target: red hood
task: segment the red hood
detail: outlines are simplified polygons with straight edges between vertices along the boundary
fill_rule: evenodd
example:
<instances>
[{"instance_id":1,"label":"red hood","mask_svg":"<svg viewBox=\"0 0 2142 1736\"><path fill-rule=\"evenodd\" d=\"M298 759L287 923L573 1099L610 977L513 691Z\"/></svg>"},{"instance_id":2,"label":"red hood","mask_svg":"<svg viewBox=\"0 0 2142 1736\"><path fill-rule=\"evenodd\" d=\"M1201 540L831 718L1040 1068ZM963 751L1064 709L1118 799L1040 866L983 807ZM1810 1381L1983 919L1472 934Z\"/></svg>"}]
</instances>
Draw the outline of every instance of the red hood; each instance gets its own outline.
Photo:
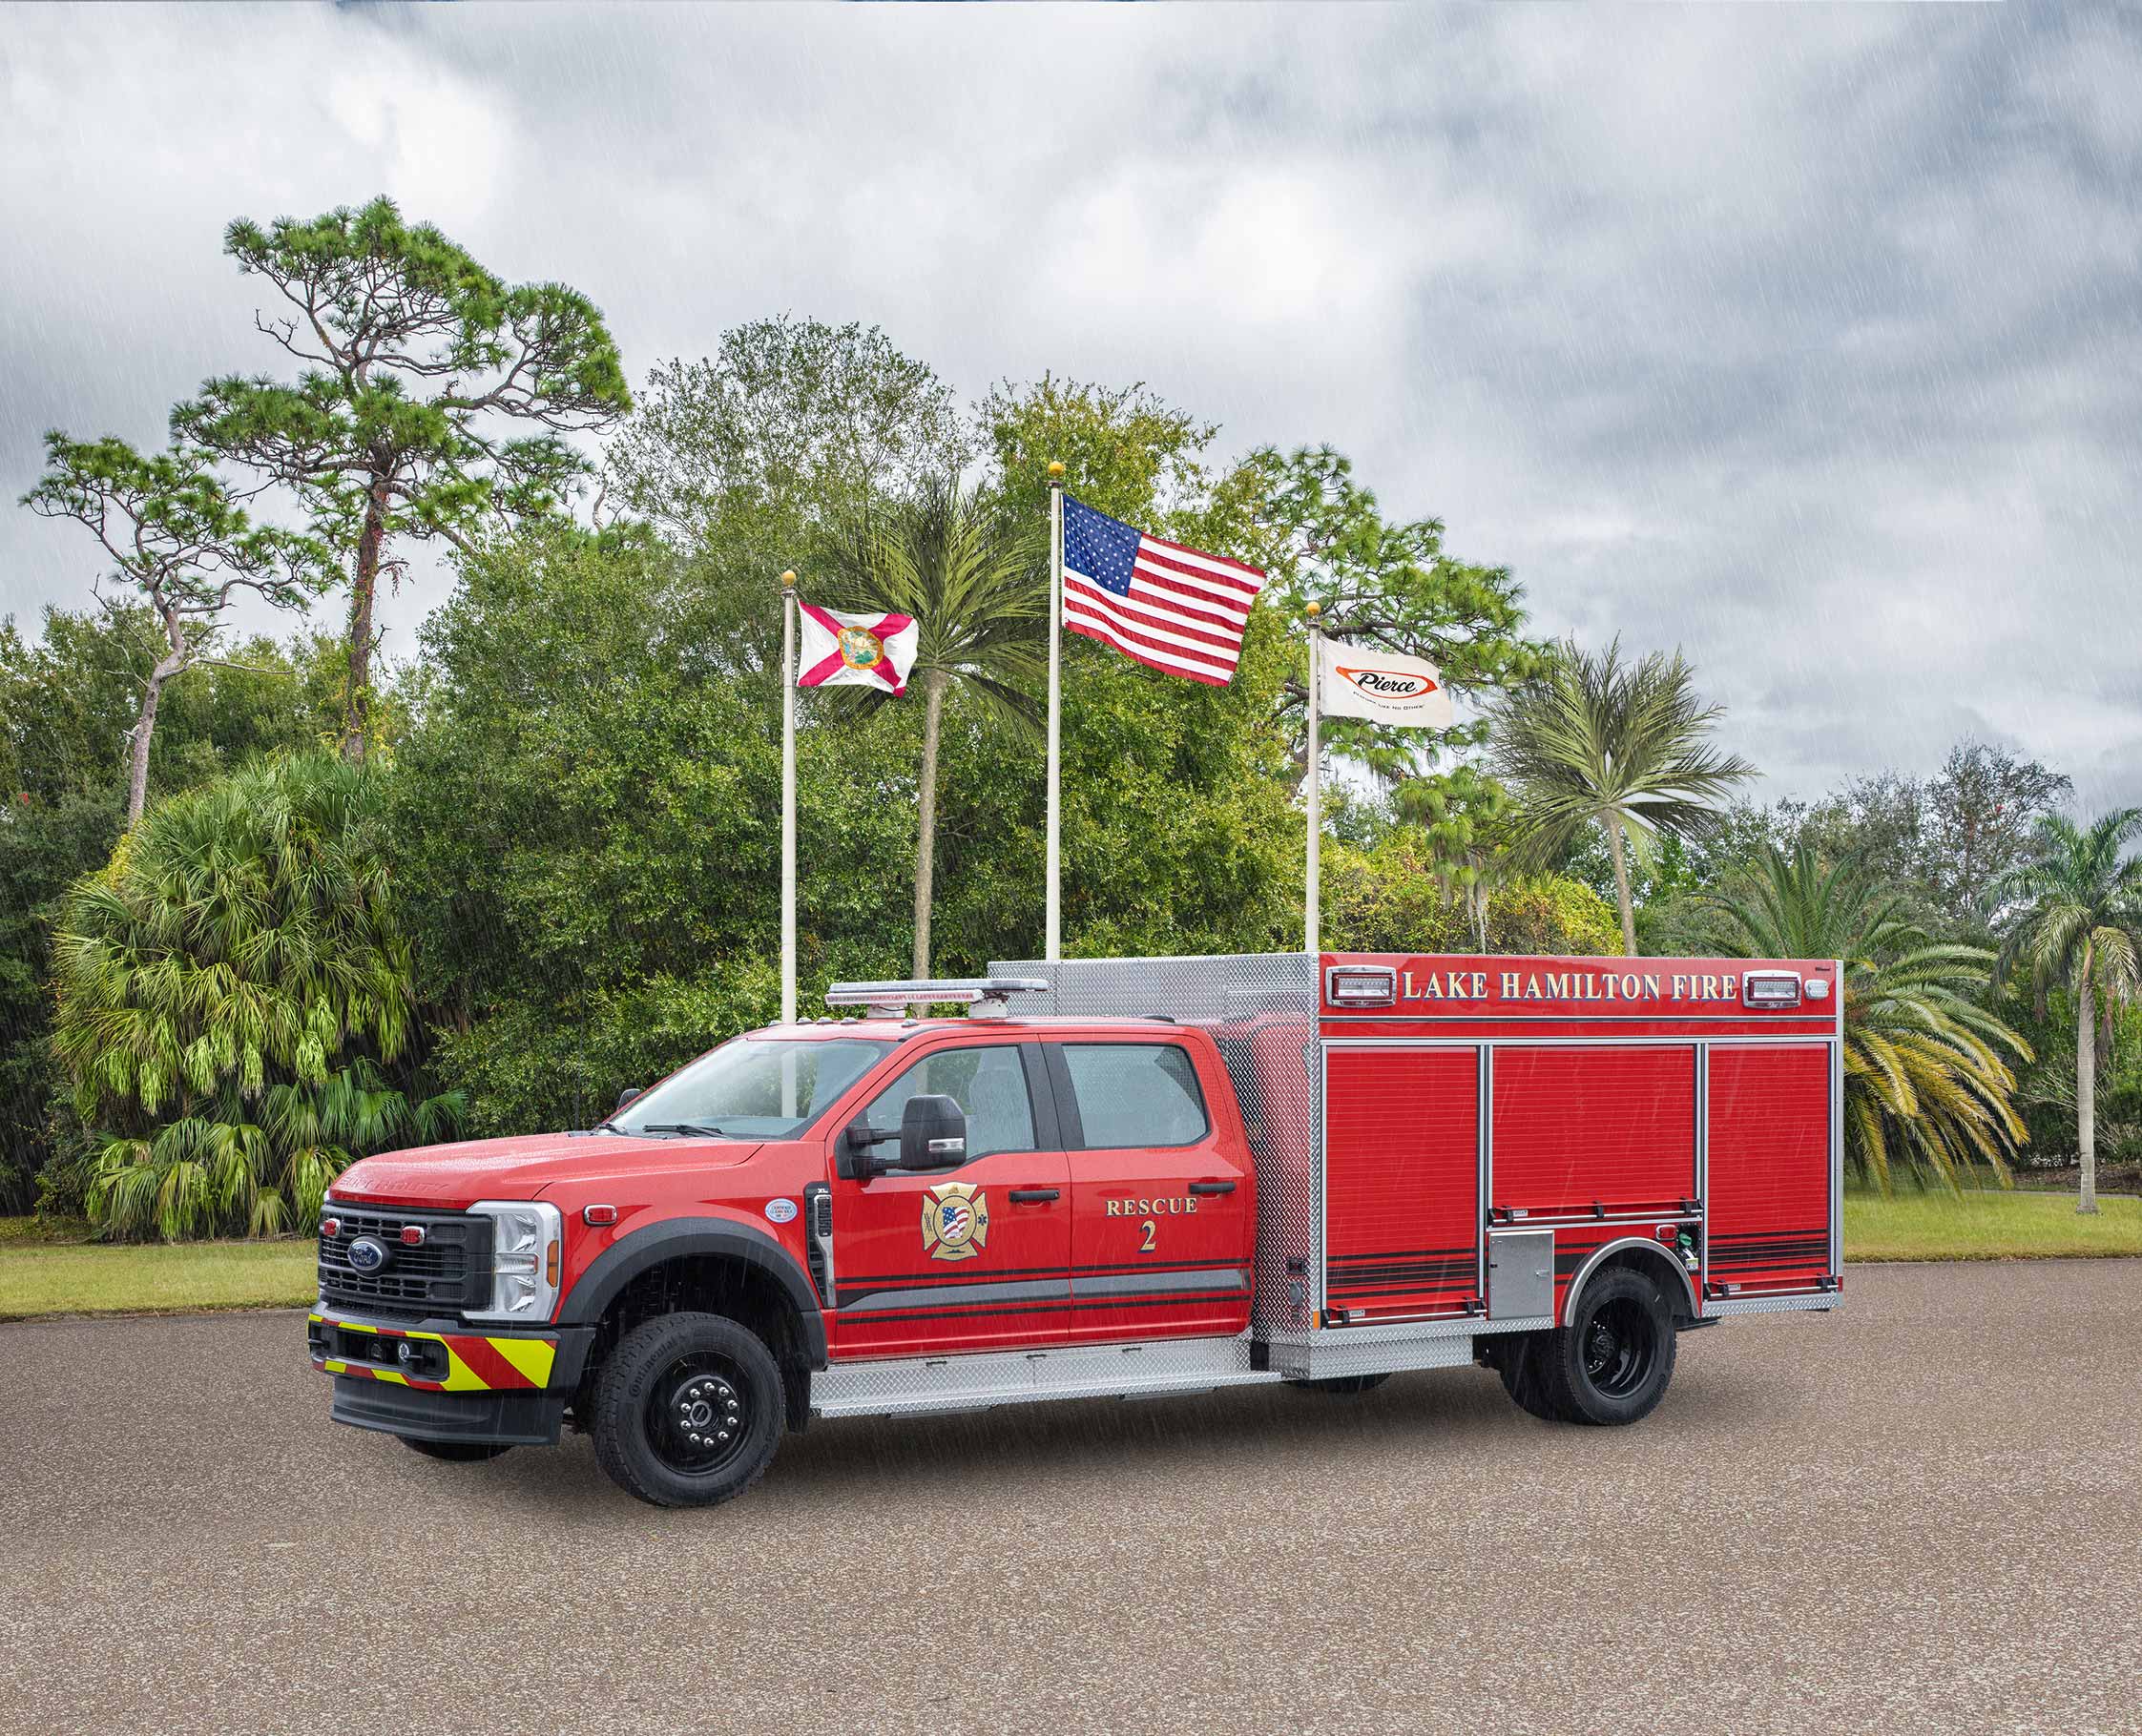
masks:
<instances>
[{"instance_id":1,"label":"red hood","mask_svg":"<svg viewBox=\"0 0 2142 1736\"><path fill-rule=\"evenodd\" d=\"M332 1186L335 1199L363 1203L462 1208L481 1199L534 1199L552 1183L686 1171L743 1164L764 1142L609 1135L542 1134L463 1142L373 1155L350 1167Z\"/></svg>"}]
</instances>

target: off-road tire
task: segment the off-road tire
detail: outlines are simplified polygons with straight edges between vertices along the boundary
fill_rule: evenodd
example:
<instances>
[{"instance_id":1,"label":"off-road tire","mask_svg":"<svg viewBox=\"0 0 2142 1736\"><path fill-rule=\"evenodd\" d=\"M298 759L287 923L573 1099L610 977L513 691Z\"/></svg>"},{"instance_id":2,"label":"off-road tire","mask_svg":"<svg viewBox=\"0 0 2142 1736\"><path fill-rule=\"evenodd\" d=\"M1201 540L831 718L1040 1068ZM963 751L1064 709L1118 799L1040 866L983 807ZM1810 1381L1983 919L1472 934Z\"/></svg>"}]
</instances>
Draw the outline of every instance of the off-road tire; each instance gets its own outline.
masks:
<instances>
[{"instance_id":1,"label":"off-road tire","mask_svg":"<svg viewBox=\"0 0 2142 1736\"><path fill-rule=\"evenodd\" d=\"M478 1462L492 1459L511 1450L510 1444L471 1441L430 1439L411 1436L399 1436L404 1445L426 1457L447 1462Z\"/></svg>"},{"instance_id":2,"label":"off-road tire","mask_svg":"<svg viewBox=\"0 0 2142 1736\"><path fill-rule=\"evenodd\" d=\"M1536 1355L1548 1402L1564 1421L1599 1426L1617 1426L1637 1422L1658 1405L1670 1382L1677 1353L1674 1316L1658 1286L1645 1274L1623 1267L1604 1271L1585 1285L1560 1329L1551 1333L1544 1355Z\"/></svg>"},{"instance_id":3,"label":"off-road tire","mask_svg":"<svg viewBox=\"0 0 2142 1736\"><path fill-rule=\"evenodd\" d=\"M1333 1396L1356 1396L1376 1390L1390 1378L1389 1371L1345 1376L1290 1380L1289 1385L1304 1390L1317 1392Z\"/></svg>"},{"instance_id":4,"label":"off-road tire","mask_svg":"<svg viewBox=\"0 0 2142 1736\"><path fill-rule=\"evenodd\" d=\"M760 1479L772 1458L782 1432L786 1398L780 1371L771 1352L756 1334L724 1315L679 1312L644 1323L619 1341L595 1379L592 1431L598 1463L619 1486L645 1502L671 1507L713 1505L736 1498ZM695 1440L705 1442L705 1463L694 1464ZM734 1436L720 1432L724 1422L733 1422Z\"/></svg>"}]
</instances>

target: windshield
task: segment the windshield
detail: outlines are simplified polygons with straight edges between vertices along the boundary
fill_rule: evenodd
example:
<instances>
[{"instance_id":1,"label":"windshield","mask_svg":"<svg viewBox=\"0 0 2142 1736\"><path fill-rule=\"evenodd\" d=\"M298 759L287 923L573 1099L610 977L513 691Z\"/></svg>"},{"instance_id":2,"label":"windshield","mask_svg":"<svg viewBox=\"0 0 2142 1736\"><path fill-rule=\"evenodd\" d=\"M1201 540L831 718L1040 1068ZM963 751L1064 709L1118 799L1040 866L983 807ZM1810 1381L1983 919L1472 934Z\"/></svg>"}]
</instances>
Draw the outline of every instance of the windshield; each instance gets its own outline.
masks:
<instances>
[{"instance_id":1,"label":"windshield","mask_svg":"<svg viewBox=\"0 0 2142 1736\"><path fill-rule=\"evenodd\" d=\"M602 1125L621 1133L718 1136L744 1139L780 1139L798 1132L892 1047L887 1042L852 1039L800 1041L736 1039L706 1055L634 1100Z\"/></svg>"}]
</instances>

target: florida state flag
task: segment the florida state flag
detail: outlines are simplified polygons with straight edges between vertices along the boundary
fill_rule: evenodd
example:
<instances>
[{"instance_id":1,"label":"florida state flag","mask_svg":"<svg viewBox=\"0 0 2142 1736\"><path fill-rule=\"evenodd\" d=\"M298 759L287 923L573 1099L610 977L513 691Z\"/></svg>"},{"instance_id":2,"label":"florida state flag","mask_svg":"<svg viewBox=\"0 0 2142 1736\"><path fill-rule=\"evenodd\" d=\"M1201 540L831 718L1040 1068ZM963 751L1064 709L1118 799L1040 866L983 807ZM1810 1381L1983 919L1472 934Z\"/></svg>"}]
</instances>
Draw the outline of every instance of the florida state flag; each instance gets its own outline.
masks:
<instances>
[{"instance_id":1,"label":"florida state flag","mask_svg":"<svg viewBox=\"0 0 2142 1736\"><path fill-rule=\"evenodd\" d=\"M914 617L897 613L872 614L836 611L798 603L801 638L798 686L805 688L831 685L883 686L896 695L903 693L917 652L919 631Z\"/></svg>"}]
</instances>

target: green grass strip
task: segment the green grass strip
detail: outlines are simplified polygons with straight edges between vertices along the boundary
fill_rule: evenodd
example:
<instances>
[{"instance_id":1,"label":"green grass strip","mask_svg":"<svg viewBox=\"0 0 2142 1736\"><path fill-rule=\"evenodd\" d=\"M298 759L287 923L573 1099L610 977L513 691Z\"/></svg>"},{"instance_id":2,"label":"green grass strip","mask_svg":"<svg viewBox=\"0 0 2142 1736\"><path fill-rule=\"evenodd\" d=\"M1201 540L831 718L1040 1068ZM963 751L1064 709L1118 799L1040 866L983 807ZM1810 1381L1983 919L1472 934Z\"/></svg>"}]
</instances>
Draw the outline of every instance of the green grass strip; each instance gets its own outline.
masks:
<instances>
[{"instance_id":1,"label":"green grass strip","mask_svg":"<svg viewBox=\"0 0 2142 1736\"><path fill-rule=\"evenodd\" d=\"M1844 1212L1844 1243L1848 1260L1933 1261L2142 1255L2142 1198L2101 1196L2096 1215L2078 1214L2073 1194L1967 1191L1959 1196L1943 1193L1903 1194L1885 1200L1876 1196L1847 1195Z\"/></svg>"},{"instance_id":2,"label":"green grass strip","mask_svg":"<svg viewBox=\"0 0 2142 1736\"><path fill-rule=\"evenodd\" d=\"M0 1236L0 1320L55 1314L155 1312L308 1305L316 1295L316 1250L311 1240L255 1243L224 1241L168 1246L45 1245Z\"/></svg>"}]
</instances>

